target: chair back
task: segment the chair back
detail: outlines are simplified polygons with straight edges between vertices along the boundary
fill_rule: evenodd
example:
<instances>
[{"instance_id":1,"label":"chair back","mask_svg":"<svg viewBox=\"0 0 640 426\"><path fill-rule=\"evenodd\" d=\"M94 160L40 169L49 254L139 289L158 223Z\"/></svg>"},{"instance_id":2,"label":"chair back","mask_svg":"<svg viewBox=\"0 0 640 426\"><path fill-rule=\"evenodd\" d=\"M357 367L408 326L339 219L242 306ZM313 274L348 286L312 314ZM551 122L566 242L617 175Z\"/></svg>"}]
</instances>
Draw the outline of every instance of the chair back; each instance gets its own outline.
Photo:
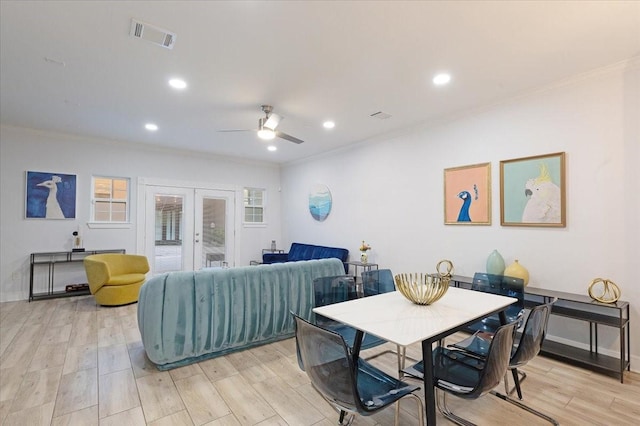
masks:
<instances>
[{"instance_id":1,"label":"chair back","mask_svg":"<svg viewBox=\"0 0 640 426\"><path fill-rule=\"evenodd\" d=\"M361 411L361 403L357 393L354 362L344 340L339 334L311 324L294 314L296 326L296 337L297 349L306 373L315 389L328 401L343 410L353 412Z\"/></svg>"},{"instance_id":2,"label":"chair back","mask_svg":"<svg viewBox=\"0 0 640 426\"><path fill-rule=\"evenodd\" d=\"M314 307L319 307L355 299L358 297L354 277L350 275L340 275L338 276L334 276L320 277L313 280L314 294Z\"/></svg>"},{"instance_id":3,"label":"chair back","mask_svg":"<svg viewBox=\"0 0 640 426\"><path fill-rule=\"evenodd\" d=\"M371 270L362 272L363 293L365 297L390 292L395 290L395 285L393 275L390 269L381 269L377 270Z\"/></svg>"},{"instance_id":4,"label":"chair back","mask_svg":"<svg viewBox=\"0 0 640 426\"><path fill-rule=\"evenodd\" d=\"M547 325L554 300L549 303L536 306L530 312L524 327L517 347L511 358L510 367L517 367L525 364L536 356L540 350L546 334Z\"/></svg>"},{"instance_id":5,"label":"chair back","mask_svg":"<svg viewBox=\"0 0 640 426\"><path fill-rule=\"evenodd\" d=\"M471 289L477 291L496 294L516 298L518 302L511 305L505 310L506 320L507 323L519 320L522 316L524 312L524 281L520 278L484 273L475 273L473 279ZM482 321L483 326L472 328L479 329L486 331L492 331L500 325L497 315L489 317Z\"/></svg>"},{"instance_id":6,"label":"chair back","mask_svg":"<svg viewBox=\"0 0 640 426\"><path fill-rule=\"evenodd\" d=\"M485 394L498 385L504 376L509 364L517 322L513 322L498 328L492 340L478 387L479 395Z\"/></svg>"}]
</instances>

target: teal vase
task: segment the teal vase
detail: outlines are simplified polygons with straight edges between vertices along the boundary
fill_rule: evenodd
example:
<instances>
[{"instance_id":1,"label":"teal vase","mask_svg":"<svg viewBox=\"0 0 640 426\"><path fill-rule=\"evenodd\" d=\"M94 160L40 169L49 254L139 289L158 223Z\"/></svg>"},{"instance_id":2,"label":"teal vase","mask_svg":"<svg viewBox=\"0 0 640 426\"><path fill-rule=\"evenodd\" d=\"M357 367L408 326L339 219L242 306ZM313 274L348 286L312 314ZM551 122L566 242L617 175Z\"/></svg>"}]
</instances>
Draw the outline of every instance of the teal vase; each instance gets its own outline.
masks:
<instances>
[{"instance_id":1,"label":"teal vase","mask_svg":"<svg viewBox=\"0 0 640 426\"><path fill-rule=\"evenodd\" d=\"M493 250L487 259L486 264L486 272L490 274L497 275L502 275L505 269L505 263L503 258L497 250Z\"/></svg>"}]
</instances>

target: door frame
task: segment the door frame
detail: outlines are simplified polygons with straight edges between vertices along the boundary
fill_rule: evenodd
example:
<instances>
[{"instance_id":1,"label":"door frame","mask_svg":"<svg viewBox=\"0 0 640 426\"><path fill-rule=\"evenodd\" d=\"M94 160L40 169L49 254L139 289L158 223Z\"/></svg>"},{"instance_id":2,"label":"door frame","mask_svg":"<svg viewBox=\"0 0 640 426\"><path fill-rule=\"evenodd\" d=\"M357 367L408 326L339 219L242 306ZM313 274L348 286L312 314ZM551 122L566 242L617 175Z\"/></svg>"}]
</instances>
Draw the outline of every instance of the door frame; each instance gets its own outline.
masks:
<instances>
[{"instance_id":1,"label":"door frame","mask_svg":"<svg viewBox=\"0 0 640 426\"><path fill-rule=\"evenodd\" d=\"M243 197L242 188L232 185L206 183L204 182L184 181L159 178L151 178L141 177L137 179L136 192L136 253L146 253L147 249L146 244L146 191L148 186L173 187L187 189L200 190L224 191L233 192L233 201L232 212L234 220L233 233L233 245L231 254L235 264L241 251L240 242L240 227L242 223L241 208ZM230 263L229 266L235 266Z\"/></svg>"}]
</instances>

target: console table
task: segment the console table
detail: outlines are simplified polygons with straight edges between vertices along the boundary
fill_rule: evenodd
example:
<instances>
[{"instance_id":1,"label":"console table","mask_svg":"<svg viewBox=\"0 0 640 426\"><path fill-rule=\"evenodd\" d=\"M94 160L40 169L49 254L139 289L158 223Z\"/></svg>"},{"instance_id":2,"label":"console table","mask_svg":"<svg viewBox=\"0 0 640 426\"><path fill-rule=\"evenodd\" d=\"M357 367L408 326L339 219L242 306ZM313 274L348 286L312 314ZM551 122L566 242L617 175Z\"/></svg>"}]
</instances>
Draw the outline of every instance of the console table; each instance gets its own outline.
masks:
<instances>
[{"instance_id":1,"label":"console table","mask_svg":"<svg viewBox=\"0 0 640 426\"><path fill-rule=\"evenodd\" d=\"M624 370L630 370L630 308L628 302L619 300L614 303L604 303L596 301L585 295L543 289L526 286L525 291L525 307L531 307L557 299L552 308L551 315L562 317L571 318L589 323L589 350L545 339L541 349L541 354L562 361L568 361L575 365L603 373L619 376L622 384L624 377ZM598 354L598 328L599 324L618 329L620 341L618 357ZM451 286L469 288L473 278L454 275L451 280Z\"/></svg>"},{"instance_id":2,"label":"console table","mask_svg":"<svg viewBox=\"0 0 640 426\"><path fill-rule=\"evenodd\" d=\"M63 290L59 291L54 290L55 276L55 264L82 262L85 257L93 254L112 253L125 253L125 249L112 249L110 250L95 250L75 251L43 252L31 253L30 258L30 274L29 301L36 300L85 295L90 294L89 288L86 289L68 292ZM47 291L40 293L34 293L33 289L35 268L39 266L47 266Z\"/></svg>"}]
</instances>

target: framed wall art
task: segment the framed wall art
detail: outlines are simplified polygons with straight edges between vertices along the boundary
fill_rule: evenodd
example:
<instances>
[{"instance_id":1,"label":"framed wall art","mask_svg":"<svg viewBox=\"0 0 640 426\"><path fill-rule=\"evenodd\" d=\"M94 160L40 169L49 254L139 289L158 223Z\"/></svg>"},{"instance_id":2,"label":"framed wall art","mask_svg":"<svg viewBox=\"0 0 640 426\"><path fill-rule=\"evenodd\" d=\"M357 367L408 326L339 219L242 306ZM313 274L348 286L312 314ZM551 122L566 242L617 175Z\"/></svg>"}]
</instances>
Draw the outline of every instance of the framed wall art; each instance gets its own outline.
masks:
<instances>
[{"instance_id":1,"label":"framed wall art","mask_svg":"<svg viewBox=\"0 0 640 426\"><path fill-rule=\"evenodd\" d=\"M566 207L565 152L500 161L501 226L509 226L566 227Z\"/></svg>"},{"instance_id":2,"label":"framed wall art","mask_svg":"<svg viewBox=\"0 0 640 426\"><path fill-rule=\"evenodd\" d=\"M311 216L317 221L323 222L331 212L332 204L332 198L330 190L326 185L320 184L314 184L309 191L309 196L308 205Z\"/></svg>"},{"instance_id":3,"label":"framed wall art","mask_svg":"<svg viewBox=\"0 0 640 426\"><path fill-rule=\"evenodd\" d=\"M486 163L444 169L444 208L445 224L484 225L491 225L491 163Z\"/></svg>"},{"instance_id":4,"label":"framed wall art","mask_svg":"<svg viewBox=\"0 0 640 426\"><path fill-rule=\"evenodd\" d=\"M26 171L26 218L59 219L74 219L76 216L76 175L47 172Z\"/></svg>"}]
</instances>

